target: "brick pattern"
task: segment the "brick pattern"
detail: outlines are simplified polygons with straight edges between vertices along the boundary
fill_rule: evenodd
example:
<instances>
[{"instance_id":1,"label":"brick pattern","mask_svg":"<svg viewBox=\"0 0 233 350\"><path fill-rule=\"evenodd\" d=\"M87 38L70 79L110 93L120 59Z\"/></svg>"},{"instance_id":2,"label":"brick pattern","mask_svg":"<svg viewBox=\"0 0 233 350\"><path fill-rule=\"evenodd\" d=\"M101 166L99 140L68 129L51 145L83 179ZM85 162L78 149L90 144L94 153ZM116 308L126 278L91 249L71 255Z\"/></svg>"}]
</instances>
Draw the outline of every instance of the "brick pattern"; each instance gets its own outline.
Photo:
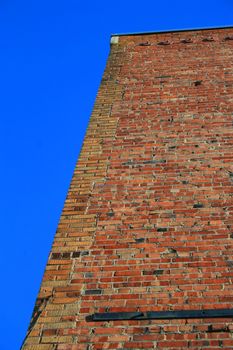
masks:
<instances>
[{"instance_id":1,"label":"brick pattern","mask_svg":"<svg viewBox=\"0 0 233 350\"><path fill-rule=\"evenodd\" d=\"M233 349L233 319L123 321L101 322L86 322L85 316L97 312L178 310L224 308L231 308L233 299L232 277L233 259L233 155L232 151L233 141L233 29L191 31L119 37L119 43L112 46L106 69L103 77L79 159L74 174L54 241L23 350L86 350L109 349Z\"/></svg>"}]
</instances>

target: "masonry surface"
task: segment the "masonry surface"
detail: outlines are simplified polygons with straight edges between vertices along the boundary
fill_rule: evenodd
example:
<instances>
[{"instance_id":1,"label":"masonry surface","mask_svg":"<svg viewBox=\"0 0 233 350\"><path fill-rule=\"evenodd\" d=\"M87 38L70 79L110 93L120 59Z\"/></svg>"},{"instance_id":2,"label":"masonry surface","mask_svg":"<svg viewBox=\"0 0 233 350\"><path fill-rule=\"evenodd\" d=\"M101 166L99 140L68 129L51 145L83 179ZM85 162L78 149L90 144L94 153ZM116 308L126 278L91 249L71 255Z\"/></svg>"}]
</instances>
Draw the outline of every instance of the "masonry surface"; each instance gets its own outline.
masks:
<instances>
[{"instance_id":1,"label":"masonry surface","mask_svg":"<svg viewBox=\"0 0 233 350\"><path fill-rule=\"evenodd\" d=\"M101 322L87 322L85 317L97 312L155 311L232 308L233 296L232 280L233 259L233 56L233 28L123 36L112 44L108 61L99 90L82 149L67 196L29 328L22 349L29 350L166 349L233 349L233 325L232 318L165 320L132 320Z\"/></svg>"}]
</instances>

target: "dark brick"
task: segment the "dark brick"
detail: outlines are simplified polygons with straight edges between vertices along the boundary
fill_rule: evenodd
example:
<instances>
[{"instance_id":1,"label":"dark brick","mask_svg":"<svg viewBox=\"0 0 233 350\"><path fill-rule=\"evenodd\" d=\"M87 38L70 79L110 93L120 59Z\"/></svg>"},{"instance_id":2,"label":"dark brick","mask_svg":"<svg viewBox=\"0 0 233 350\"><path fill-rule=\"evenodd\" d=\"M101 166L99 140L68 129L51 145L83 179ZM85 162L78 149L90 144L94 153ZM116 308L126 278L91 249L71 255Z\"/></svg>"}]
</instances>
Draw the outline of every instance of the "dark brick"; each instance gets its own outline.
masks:
<instances>
[{"instance_id":1,"label":"dark brick","mask_svg":"<svg viewBox=\"0 0 233 350\"><path fill-rule=\"evenodd\" d=\"M102 294L102 290L98 289L93 289L95 290L87 290L85 291L85 295L97 295Z\"/></svg>"},{"instance_id":2,"label":"dark brick","mask_svg":"<svg viewBox=\"0 0 233 350\"><path fill-rule=\"evenodd\" d=\"M164 227L159 227L161 228L157 228L157 232L167 232L168 230L168 229Z\"/></svg>"},{"instance_id":3,"label":"dark brick","mask_svg":"<svg viewBox=\"0 0 233 350\"><path fill-rule=\"evenodd\" d=\"M92 278L93 277L93 273L89 272L86 272L85 275L86 278Z\"/></svg>"},{"instance_id":4,"label":"dark brick","mask_svg":"<svg viewBox=\"0 0 233 350\"><path fill-rule=\"evenodd\" d=\"M155 275L162 275L164 272L164 270L154 270L153 273Z\"/></svg>"},{"instance_id":5,"label":"dark brick","mask_svg":"<svg viewBox=\"0 0 233 350\"><path fill-rule=\"evenodd\" d=\"M80 257L80 253L78 250L77 252L73 252L72 255L73 258L77 258Z\"/></svg>"},{"instance_id":6,"label":"dark brick","mask_svg":"<svg viewBox=\"0 0 233 350\"><path fill-rule=\"evenodd\" d=\"M135 242L137 243L141 243L145 241L145 238L135 238Z\"/></svg>"},{"instance_id":7,"label":"dark brick","mask_svg":"<svg viewBox=\"0 0 233 350\"><path fill-rule=\"evenodd\" d=\"M193 208L202 208L205 206L203 204L199 203L195 204L194 203Z\"/></svg>"},{"instance_id":8,"label":"dark brick","mask_svg":"<svg viewBox=\"0 0 233 350\"><path fill-rule=\"evenodd\" d=\"M81 251L80 254L82 256L84 256L89 255L89 251Z\"/></svg>"},{"instance_id":9,"label":"dark brick","mask_svg":"<svg viewBox=\"0 0 233 350\"><path fill-rule=\"evenodd\" d=\"M57 259L55 260L60 259L62 258L62 254L60 253L52 253L51 255L51 259Z\"/></svg>"},{"instance_id":10,"label":"dark brick","mask_svg":"<svg viewBox=\"0 0 233 350\"><path fill-rule=\"evenodd\" d=\"M67 253L62 253L62 259L69 259L71 254L72 253L65 252Z\"/></svg>"}]
</instances>

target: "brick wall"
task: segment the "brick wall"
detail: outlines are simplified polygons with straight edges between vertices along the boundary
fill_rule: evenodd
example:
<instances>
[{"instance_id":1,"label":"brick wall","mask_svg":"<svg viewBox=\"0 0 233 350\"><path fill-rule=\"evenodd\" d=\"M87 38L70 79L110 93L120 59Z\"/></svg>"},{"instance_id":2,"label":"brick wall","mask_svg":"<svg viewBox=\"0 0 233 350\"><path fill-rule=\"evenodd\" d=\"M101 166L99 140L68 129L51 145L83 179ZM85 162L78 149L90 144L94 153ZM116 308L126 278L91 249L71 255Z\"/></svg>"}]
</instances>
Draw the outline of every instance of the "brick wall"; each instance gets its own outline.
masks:
<instances>
[{"instance_id":1,"label":"brick wall","mask_svg":"<svg viewBox=\"0 0 233 350\"><path fill-rule=\"evenodd\" d=\"M101 322L87 322L86 317L97 312L135 312L179 310L222 309L232 308L233 294L232 282L233 256L233 66L233 28L222 29L119 36L119 42L112 45L106 68L97 97L81 153L73 177L58 227L26 339L22 348L28 350L166 349L233 349L233 327L232 318L212 318L164 320L132 320Z\"/></svg>"}]
</instances>

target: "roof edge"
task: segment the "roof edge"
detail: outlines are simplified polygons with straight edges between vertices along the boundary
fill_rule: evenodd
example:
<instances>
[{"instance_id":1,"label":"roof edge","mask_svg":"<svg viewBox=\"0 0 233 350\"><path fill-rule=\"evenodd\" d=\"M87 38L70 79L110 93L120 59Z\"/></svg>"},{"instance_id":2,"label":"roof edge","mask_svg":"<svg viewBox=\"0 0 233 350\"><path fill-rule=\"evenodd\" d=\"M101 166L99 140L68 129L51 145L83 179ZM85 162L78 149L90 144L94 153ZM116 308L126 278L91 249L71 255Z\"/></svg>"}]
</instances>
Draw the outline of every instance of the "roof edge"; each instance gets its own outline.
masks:
<instances>
[{"instance_id":1,"label":"roof edge","mask_svg":"<svg viewBox=\"0 0 233 350\"><path fill-rule=\"evenodd\" d=\"M138 32L120 33L111 34L111 38L117 36L127 36L142 35L159 34L163 33L178 32L184 32L195 31L206 30L223 29L227 29L233 28L233 25L227 25L225 26L221 26L205 27L201 27L182 29L176 29L164 30L152 31Z\"/></svg>"}]
</instances>

